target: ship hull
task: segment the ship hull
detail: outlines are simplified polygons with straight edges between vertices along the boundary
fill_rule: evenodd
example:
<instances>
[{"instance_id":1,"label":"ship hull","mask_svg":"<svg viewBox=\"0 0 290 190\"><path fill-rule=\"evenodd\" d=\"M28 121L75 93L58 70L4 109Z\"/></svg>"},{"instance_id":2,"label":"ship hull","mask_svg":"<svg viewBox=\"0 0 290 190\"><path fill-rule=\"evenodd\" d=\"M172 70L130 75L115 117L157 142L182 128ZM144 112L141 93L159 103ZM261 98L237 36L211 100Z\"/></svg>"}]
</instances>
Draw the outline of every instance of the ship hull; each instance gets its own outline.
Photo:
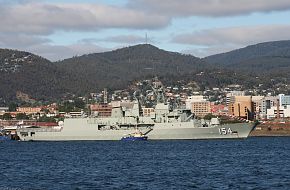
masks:
<instances>
[{"instance_id":1,"label":"ship hull","mask_svg":"<svg viewBox=\"0 0 290 190\"><path fill-rule=\"evenodd\" d=\"M193 122L183 122L181 123L156 123L150 128L144 126L143 128L139 128L142 133L145 133L149 140L162 140L203 139L226 139L243 138L247 138L249 134L253 129L255 125L252 123L239 123L233 124L219 125L212 127L197 127L193 125ZM89 122L84 119L70 119L65 122L65 126L62 130L42 129L19 129L17 133L21 141L65 141L80 140L78 141L87 140L121 140L124 135L132 133L135 131L134 126L130 127L118 129L100 129L98 124Z\"/></svg>"},{"instance_id":2,"label":"ship hull","mask_svg":"<svg viewBox=\"0 0 290 190\"><path fill-rule=\"evenodd\" d=\"M122 137L121 140L124 141L147 141L148 139L148 137Z\"/></svg>"}]
</instances>

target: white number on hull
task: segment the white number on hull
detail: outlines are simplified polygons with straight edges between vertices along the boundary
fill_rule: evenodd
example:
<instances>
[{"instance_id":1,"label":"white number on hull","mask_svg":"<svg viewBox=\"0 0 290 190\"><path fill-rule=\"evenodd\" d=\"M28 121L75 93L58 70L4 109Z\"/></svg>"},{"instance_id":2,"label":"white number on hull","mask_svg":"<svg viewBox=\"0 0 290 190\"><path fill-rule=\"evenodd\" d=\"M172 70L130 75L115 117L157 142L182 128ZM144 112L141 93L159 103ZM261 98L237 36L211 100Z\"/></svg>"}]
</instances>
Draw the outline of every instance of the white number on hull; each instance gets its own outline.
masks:
<instances>
[{"instance_id":1,"label":"white number on hull","mask_svg":"<svg viewBox=\"0 0 290 190\"><path fill-rule=\"evenodd\" d=\"M222 135L232 134L232 130L230 128L226 129L228 128L219 128L219 134Z\"/></svg>"}]
</instances>

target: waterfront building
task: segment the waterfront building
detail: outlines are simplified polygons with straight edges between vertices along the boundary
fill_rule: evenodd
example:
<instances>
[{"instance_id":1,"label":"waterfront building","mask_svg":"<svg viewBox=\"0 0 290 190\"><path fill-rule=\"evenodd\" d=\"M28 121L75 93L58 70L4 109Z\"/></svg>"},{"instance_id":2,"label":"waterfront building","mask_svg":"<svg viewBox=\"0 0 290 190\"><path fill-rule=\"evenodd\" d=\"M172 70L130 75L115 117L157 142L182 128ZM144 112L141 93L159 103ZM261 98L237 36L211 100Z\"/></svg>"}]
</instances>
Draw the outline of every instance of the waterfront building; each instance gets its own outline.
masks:
<instances>
[{"instance_id":1,"label":"waterfront building","mask_svg":"<svg viewBox=\"0 0 290 190\"><path fill-rule=\"evenodd\" d=\"M267 114L268 116L268 110L272 108L273 107L277 107L278 102L278 98L273 96L267 96L269 97L264 97L261 101L260 99L259 106L259 118L262 119L266 119L268 118Z\"/></svg>"},{"instance_id":2,"label":"waterfront building","mask_svg":"<svg viewBox=\"0 0 290 190\"><path fill-rule=\"evenodd\" d=\"M261 103L264 98L264 96L252 96L252 100L253 110L254 116L256 119L260 119L260 114L261 110L260 112L261 108Z\"/></svg>"},{"instance_id":3,"label":"waterfront building","mask_svg":"<svg viewBox=\"0 0 290 190\"><path fill-rule=\"evenodd\" d=\"M229 104L234 102L235 101L234 98L236 96L244 96L245 94L245 92L243 91L230 91L230 92L226 94L226 103L227 107Z\"/></svg>"},{"instance_id":4,"label":"waterfront building","mask_svg":"<svg viewBox=\"0 0 290 190\"><path fill-rule=\"evenodd\" d=\"M252 97L250 96L234 96L234 102L229 104L229 115L240 117L244 118L249 120L253 118L253 112Z\"/></svg>"},{"instance_id":5,"label":"waterfront building","mask_svg":"<svg viewBox=\"0 0 290 190\"><path fill-rule=\"evenodd\" d=\"M185 104L187 109L191 109L191 112L195 114L196 116L203 117L208 114L211 113L210 104L210 102L203 96L190 96L186 99Z\"/></svg>"},{"instance_id":6,"label":"waterfront building","mask_svg":"<svg viewBox=\"0 0 290 190\"><path fill-rule=\"evenodd\" d=\"M290 95L280 94L279 93L278 97L272 97L271 101L266 102L266 113L263 109L264 112L260 112L267 116L264 118L270 119L277 118L281 118L290 117Z\"/></svg>"},{"instance_id":7,"label":"waterfront building","mask_svg":"<svg viewBox=\"0 0 290 190\"><path fill-rule=\"evenodd\" d=\"M285 106L290 105L290 95L280 94L278 96L279 102L279 106Z\"/></svg>"},{"instance_id":8,"label":"waterfront building","mask_svg":"<svg viewBox=\"0 0 290 190\"><path fill-rule=\"evenodd\" d=\"M101 117L107 117L111 116L112 110L112 105L106 104L92 104L91 106L90 104L90 109L92 113Z\"/></svg>"},{"instance_id":9,"label":"waterfront building","mask_svg":"<svg viewBox=\"0 0 290 190\"><path fill-rule=\"evenodd\" d=\"M290 117L290 105L287 105L283 106L274 106L269 109L267 109L267 119L281 118ZM277 111L279 107L279 112L277 112ZM279 113L279 117L278 115Z\"/></svg>"}]
</instances>

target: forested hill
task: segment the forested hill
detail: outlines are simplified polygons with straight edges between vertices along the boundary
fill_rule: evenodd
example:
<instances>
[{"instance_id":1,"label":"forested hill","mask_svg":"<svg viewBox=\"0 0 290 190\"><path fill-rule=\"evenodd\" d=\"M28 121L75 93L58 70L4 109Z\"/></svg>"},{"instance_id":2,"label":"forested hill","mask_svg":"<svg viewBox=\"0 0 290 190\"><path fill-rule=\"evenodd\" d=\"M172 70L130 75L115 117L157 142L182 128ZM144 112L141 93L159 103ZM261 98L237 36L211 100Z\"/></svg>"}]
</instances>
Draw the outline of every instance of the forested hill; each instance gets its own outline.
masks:
<instances>
[{"instance_id":1,"label":"forested hill","mask_svg":"<svg viewBox=\"0 0 290 190\"><path fill-rule=\"evenodd\" d=\"M272 42L262 43L226 53L212 56L202 59L192 56L163 50L148 44L144 44L123 48L108 52L89 54L71 58L56 62L52 62L39 56L26 52L4 49L0 49L0 103L6 101L15 100L20 93L25 99L48 100L58 100L63 97L73 95L77 96L99 91L105 87L111 90L127 88L133 81L151 78L157 76L167 85L174 84L177 80L182 80L186 82L193 81L202 89L213 87L224 87L229 84L239 84L247 88L262 84L269 89L274 85L272 81L281 82L284 84L290 84L290 41L281 41L279 42Z\"/></svg>"},{"instance_id":2,"label":"forested hill","mask_svg":"<svg viewBox=\"0 0 290 190\"><path fill-rule=\"evenodd\" d=\"M53 63L39 56L26 52L18 51L14 50L0 49L0 102L4 100L12 100L16 98L17 91L26 94L31 98L38 100L43 100L58 99L70 94L80 95L84 95L90 92L95 92L105 87L112 89L119 89L126 88L132 81L140 79L149 78L157 75L169 81L173 81L177 78L189 73L193 73L198 71L203 63L200 59L190 55L184 55L177 53L170 52L159 49L151 45L144 44L135 46L123 48L114 51L84 55L79 57L75 57L61 61Z\"/></svg>"},{"instance_id":3,"label":"forested hill","mask_svg":"<svg viewBox=\"0 0 290 190\"><path fill-rule=\"evenodd\" d=\"M244 48L239 49L228 52L210 56L204 58L205 61L216 65L225 66L234 66L238 64L247 62L249 59L253 64L254 60L258 65L259 63L259 59L263 60L268 59L272 59L273 57L274 61L277 57L284 59L289 59L290 57L290 40L285 40L287 41L279 41L260 43L255 45L251 45Z\"/></svg>"},{"instance_id":4,"label":"forested hill","mask_svg":"<svg viewBox=\"0 0 290 190\"><path fill-rule=\"evenodd\" d=\"M0 100L9 100L16 97L16 92L20 92L29 94L35 96L33 97L41 98L45 96L54 88L52 81L56 80L57 71L50 61L39 56L26 52L14 50L4 49L0 49Z\"/></svg>"},{"instance_id":5,"label":"forested hill","mask_svg":"<svg viewBox=\"0 0 290 190\"><path fill-rule=\"evenodd\" d=\"M178 53L165 51L157 48L157 47L147 44L138 45L124 48L108 52L91 54L71 58L55 63L59 69L69 73L73 73L82 80L86 80L83 91L98 89L106 87L115 89L126 87L130 81L138 79L150 78L156 75L160 77L166 77L170 80L174 80L174 77L196 72L204 67L204 63L200 59L190 55L185 55Z\"/></svg>"}]
</instances>

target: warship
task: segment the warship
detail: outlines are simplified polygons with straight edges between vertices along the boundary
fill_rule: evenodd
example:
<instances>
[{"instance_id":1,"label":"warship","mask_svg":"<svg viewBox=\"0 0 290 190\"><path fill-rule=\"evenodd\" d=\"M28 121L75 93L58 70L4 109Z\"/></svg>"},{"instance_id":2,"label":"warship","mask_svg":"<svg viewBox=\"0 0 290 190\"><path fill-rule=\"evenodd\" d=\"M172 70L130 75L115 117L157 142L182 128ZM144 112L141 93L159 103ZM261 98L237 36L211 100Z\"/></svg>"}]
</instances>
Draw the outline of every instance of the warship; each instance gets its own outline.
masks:
<instances>
[{"instance_id":1,"label":"warship","mask_svg":"<svg viewBox=\"0 0 290 190\"><path fill-rule=\"evenodd\" d=\"M50 128L18 128L17 133L21 141L69 141L76 140L80 141L85 140L120 140L124 137L134 133L137 129L150 140L164 140L199 139L224 139L247 138L249 134L257 124L251 121L246 122L226 124L221 124L218 118L213 118L209 121L201 119L197 119L191 111L187 109L170 109L169 105L165 103L157 103L154 110L150 115L144 116L140 110L140 105L138 101L134 101L130 106L121 104L113 107L112 112L110 117L90 116L75 118L66 118L58 127Z\"/></svg>"}]
</instances>

